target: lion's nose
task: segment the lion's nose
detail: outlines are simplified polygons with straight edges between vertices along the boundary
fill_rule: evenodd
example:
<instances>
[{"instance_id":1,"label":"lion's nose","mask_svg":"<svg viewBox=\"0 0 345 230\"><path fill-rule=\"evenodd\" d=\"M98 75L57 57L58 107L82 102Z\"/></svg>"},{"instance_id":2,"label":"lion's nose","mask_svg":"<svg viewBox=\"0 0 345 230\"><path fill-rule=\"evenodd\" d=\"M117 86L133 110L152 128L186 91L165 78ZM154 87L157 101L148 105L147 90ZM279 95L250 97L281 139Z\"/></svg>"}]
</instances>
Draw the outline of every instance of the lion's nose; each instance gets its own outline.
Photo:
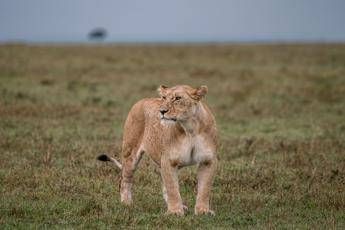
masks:
<instances>
[{"instance_id":1,"label":"lion's nose","mask_svg":"<svg viewBox=\"0 0 345 230\"><path fill-rule=\"evenodd\" d=\"M160 112L163 116L166 112L168 112L168 109L162 108L161 107Z\"/></svg>"}]
</instances>

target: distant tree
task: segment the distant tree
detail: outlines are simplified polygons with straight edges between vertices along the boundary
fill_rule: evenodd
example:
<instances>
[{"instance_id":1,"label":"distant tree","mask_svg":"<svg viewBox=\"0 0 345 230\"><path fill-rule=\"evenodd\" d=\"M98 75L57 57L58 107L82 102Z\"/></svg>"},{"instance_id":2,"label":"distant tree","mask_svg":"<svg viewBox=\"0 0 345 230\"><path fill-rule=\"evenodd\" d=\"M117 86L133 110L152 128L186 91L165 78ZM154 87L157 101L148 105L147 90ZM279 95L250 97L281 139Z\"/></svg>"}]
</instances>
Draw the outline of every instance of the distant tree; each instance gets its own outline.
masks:
<instances>
[{"instance_id":1,"label":"distant tree","mask_svg":"<svg viewBox=\"0 0 345 230\"><path fill-rule=\"evenodd\" d=\"M92 30L91 30L88 35L88 38L91 40L96 40L100 41L105 39L107 35L107 31L103 28L96 28Z\"/></svg>"}]
</instances>

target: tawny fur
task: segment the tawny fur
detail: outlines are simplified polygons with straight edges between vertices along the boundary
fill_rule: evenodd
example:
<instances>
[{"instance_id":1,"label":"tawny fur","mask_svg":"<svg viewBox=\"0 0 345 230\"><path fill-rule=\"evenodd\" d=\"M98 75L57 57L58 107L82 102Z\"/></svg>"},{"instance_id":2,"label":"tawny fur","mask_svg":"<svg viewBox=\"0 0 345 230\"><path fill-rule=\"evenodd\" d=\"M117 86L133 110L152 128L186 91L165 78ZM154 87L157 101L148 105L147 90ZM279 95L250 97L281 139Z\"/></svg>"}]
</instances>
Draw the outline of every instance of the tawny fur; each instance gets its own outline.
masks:
<instances>
[{"instance_id":1,"label":"tawny fur","mask_svg":"<svg viewBox=\"0 0 345 230\"><path fill-rule=\"evenodd\" d=\"M158 90L161 98L153 98L141 100L134 105L130 111L126 120L124 127L121 161L122 165L113 158L107 159L113 162L119 167L122 167L120 189L121 201L129 206L132 202L132 192L133 174L141 158L144 153L148 154L160 169L162 179L163 195L164 199L167 203L168 213L182 215L184 214L185 208L180 195L177 172L181 167L197 164L198 168L197 179L198 179L197 194L195 209L195 214L215 214L210 208L210 194L212 183L217 161L216 155L217 141L217 134L216 125L214 117L206 104L202 102L202 99L207 92L207 86L202 86L196 89L185 85L180 85L170 88L161 85Z\"/></svg>"}]
</instances>

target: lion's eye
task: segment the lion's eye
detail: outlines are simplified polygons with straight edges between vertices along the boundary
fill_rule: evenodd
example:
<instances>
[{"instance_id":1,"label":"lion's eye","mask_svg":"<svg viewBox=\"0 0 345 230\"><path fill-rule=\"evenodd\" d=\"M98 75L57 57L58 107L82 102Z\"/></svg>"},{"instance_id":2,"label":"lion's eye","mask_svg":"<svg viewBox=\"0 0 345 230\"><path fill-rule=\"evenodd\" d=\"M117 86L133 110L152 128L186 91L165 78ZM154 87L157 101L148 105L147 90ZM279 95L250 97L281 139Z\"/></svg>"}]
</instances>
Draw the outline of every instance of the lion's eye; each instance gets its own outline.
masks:
<instances>
[{"instance_id":1,"label":"lion's eye","mask_svg":"<svg viewBox=\"0 0 345 230\"><path fill-rule=\"evenodd\" d=\"M181 98L182 97L178 96L176 97L175 98L176 102L177 101L181 99Z\"/></svg>"},{"instance_id":2,"label":"lion's eye","mask_svg":"<svg viewBox=\"0 0 345 230\"><path fill-rule=\"evenodd\" d=\"M166 98L166 96L162 96L162 99L165 100Z\"/></svg>"}]
</instances>

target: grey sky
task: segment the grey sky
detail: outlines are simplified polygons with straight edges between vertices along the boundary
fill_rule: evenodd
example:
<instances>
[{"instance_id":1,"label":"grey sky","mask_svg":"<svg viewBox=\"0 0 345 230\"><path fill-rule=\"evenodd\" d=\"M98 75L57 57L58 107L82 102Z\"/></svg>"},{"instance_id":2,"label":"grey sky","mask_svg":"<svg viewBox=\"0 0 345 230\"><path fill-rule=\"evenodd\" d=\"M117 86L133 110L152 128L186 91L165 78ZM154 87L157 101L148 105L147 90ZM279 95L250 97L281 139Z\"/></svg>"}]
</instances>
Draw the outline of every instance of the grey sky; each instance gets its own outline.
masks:
<instances>
[{"instance_id":1,"label":"grey sky","mask_svg":"<svg viewBox=\"0 0 345 230\"><path fill-rule=\"evenodd\" d=\"M0 41L22 40L31 41L86 41L88 32L95 27L104 27L108 32L108 41L226 41L279 40L345 41L345 0L169 0L125 0L121 1L113 0L0 0Z\"/></svg>"}]
</instances>

